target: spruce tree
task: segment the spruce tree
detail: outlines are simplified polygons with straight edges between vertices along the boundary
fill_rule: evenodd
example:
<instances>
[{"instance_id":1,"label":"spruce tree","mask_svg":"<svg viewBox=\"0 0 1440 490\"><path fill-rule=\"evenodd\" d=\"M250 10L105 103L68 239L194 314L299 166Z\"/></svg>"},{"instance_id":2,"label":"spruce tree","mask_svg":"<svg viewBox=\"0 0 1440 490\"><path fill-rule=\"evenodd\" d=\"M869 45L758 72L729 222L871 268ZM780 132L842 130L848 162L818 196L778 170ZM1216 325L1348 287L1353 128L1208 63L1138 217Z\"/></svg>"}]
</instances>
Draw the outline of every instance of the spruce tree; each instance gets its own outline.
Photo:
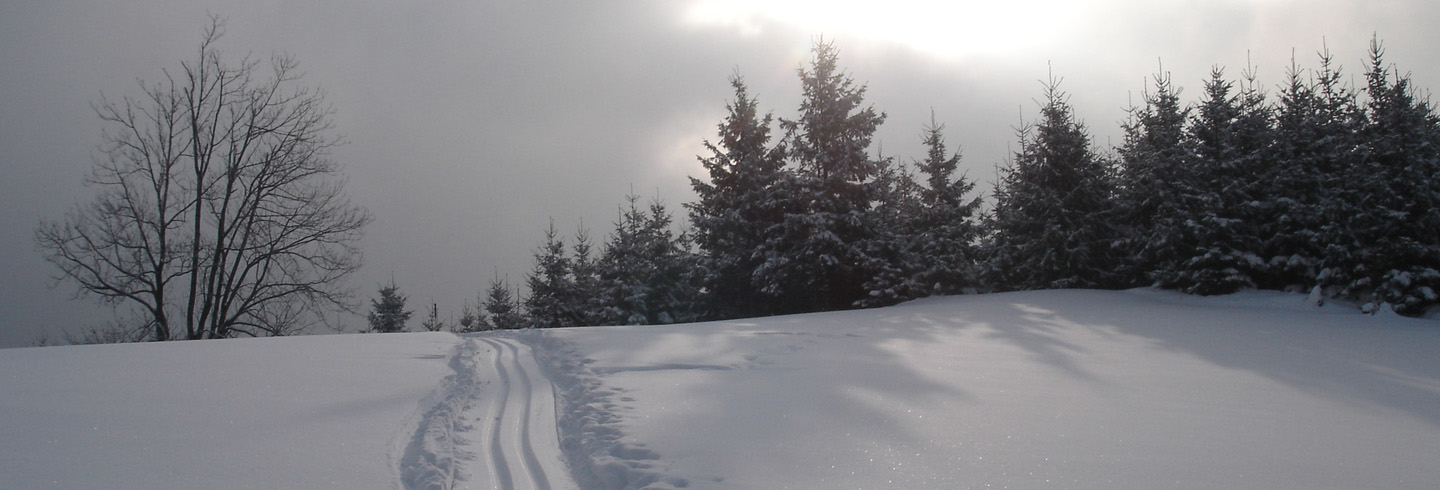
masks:
<instances>
[{"instance_id":1,"label":"spruce tree","mask_svg":"<svg viewBox=\"0 0 1440 490\"><path fill-rule=\"evenodd\" d=\"M525 328L529 323L522 313L522 303L518 297L512 296L509 285L497 275L491 283L484 298L481 303L488 320L483 319L477 324L485 328L482 329L516 329Z\"/></svg>"},{"instance_id":2,"label":"spruce tree","mask_svg":"<svg viewBox=\"0 0 1440 490\"><path fill-rule=\"evenodd\" d=\"M572 248L572 277L574 288L569 309L575 313L577 326L603 325L605 321L603 291L598 271L598 266L588 230L582 224L577 230Z\"/></svg>"},{"instance_id":3,"label":"spruce tree","mask_svg":"<svg viewBox=\"0 0 1440 490\"><path fill-rule=\"evenodd\" d=\"M1215 68L1206 84L1204 96L1192 114L1188 131L1194 143L1193 182L1199 186L1199 199L1193 210L1194 221L1186 222L1195 241L1193 253L1170 275L1162 279L1163 283L1191 294L1225 294L1256 286L1255 277L1264 264L1260 257L1260 201L1265 197L1260 176L1266 165L1265 159L1271 139L1271 113L1263 93L1256 86L1253 69L1245 72L1246 85L1236 94L1234 84L1224 78L1223 70Z\"/></svg>"},{"instance_id":4,"label":"spruce tree","mask_svg":"<svg viewBox=\"0 0 1440 490\"><path fill-rule=\"evenodd\" d=\"M601 295L605 298L604 325L649 324L649 296L652 292L648 279L651 274L652 260L648 253L645 234L647 217L638 204L639 196L632 194L626 195L627 204L620 208L614 231L609 238L597 266L597 270L601 285Z\"/></svg>"},{"instance_id":5,"label":"spruce tree","mask_svg":"<svg viewBox=\"0 0 1440 490\"><path fill-rule=\"evenodd\" d=\"M765 262L758 252L769 234L777 231L784 218L787 201L784 174L783 146L770 146L772 114L760 115L757 100L749 95L743 80L737 75L729 80L735 91L735 99L727 105L728 115L718 126L719 141L703 143L711 156L699 158L709 177L708 182L691 177L691 184L699 198L698 202L687 204L695 244L700 248L697 267L706 296L707 316L718 318L750 317L774 313L771 297L760 293L754 280L755 272Z\"/></svg>"},{"instance_id":6,"label":"spruce tree","mask_svg":"<svg viewBox=\"0 0 1440 490\"><path fill-rule=\"evenodd\" d=\"M1168 73L1153 76L1154 92L1144 91L1144 107L1130 109L1130 120L1123 125L1125 140L1119 151L1120 167L1117 203L1120 209L1118 215L1125 229L1125 251L1128 256L1121 280L1127 285L1153 284L1164 287L1174 287L1178 281L1182 264L1192 256L1196 242L1194 231L1187 223L1193 223L1197 217L1193 214L1201 205L1202 182L1196 174L1193 144L1185 128L1190 109L1181 106L1178 90L1172 86Z\"/></svg>"},{"instance_id":7,"label":"spruce tree","mask_svg":"<svg viewBox=\"0 0 1440 490\"><path fill-rule=\"evenodd\" d=\"M1343 281L1343 267L1326 267L1326 263L1345 263L1349 253L1344 235L1343 224L1348 205L1339 191L1346 185L1344 179L1358 162L1358 138L1362 116L1353 93L1342 82L1341 72L1327 52L1321 52L1321 68L1312 74L1292 63L1280 92L1275 120L1274 142L1267 157L1271 164L1269 171L1261 176L1266 197L1266 215L1262 216L1264 242L1261 256L1266 262L1266 273L1260 279L1265 288L1307 290L1316 285L1328 286Z\"/></svg>"},{"instance_id":8,"label":"spruce tree","mask_svg":"<svg viewBox=\"0 0 1440 490\"><path fill-rule=\"evenodd\" d=\"M926 176L927 186L919 190L920 208L914 221L915 249L922 267L916 272L915 279L923 288L923 295L942 295L957 294L976 286L977 243L980 236L977 220L981 203L980 196L966 198L974 190L975 184L964 176L955 177L962 156L958 150L948 155L943 134L944 125L935 123L932 112L932 120L924 130L924 143L927 149L926 159L918 164L919 171Z\"/></svg>"},{"instance_id":9,"label":"spruce tree","mask_svg":"<svg viewBox=\"0 0 1440 490\"><path fill-rule=\"evenodd\" d=\"M866 285L870 296L860 303L864 306L879 306L925 296L955 294L976 286L975 271L979 233L976 217L980 204L980 198L965 198L975 186L963 177L954 178L961 158L959 152L947 153L942 124L935 123L933 116L931 122L924 127L923 142L927 149L927 157L914 165L924 177L924 186L908 168L892 169L881 178L883 194L874 211L882 246L877 248L885 259L879 273Z\"/></svg>"},{"instance_id":10,"label":"spruce tree","mask_svg":"<svg viewBox=\"0 0 1440 490\"><path fill-rule=\"evenodd\" d=\"M1354 245L1345 262L1332 265L1343 272L1342 293L1352 298L1369 301L1367 309L1374 311L1381 304L1390 304L1397 313L1420 314L1440 301L1440 209L1440 118L1427 100L1416 97L1408 76L1385 64L1383 48L1378 40L1372 40L1365 89L1367 99L1363 133L1365 161L1346 175L1346 202L1352 204L1346 225L1347 237Z\"/></svg>"},{"instance_id":11,"label":"spruce tree","mask_svg":"<svg viewBox=\"0 0 1440 490\"><path fill-rule=\"evenodd\" d=\"M816 311L849 308L868 295L865 285L885 263L870 250L876 238L870 210L880 193L879 180L891 161L871 157L867 153L875 132L886 116L869 106L863 107L865 86L858 86L838 67L838 52L832 44L822 41L815 43L810 68L799 69L804 96L797 120L780 120L786 135L786 153L795 169L786 175L784 185L788 190L784 217L775 232L768 233L759 251L765 262L754 273L762 292L776 297L781 311Z\"/></svg>"},{"instance_id":12,"label":"spruce tree","mask_svg":"<svg viewBox=\"0 0 1440 490\"><path fill-rule=\"evenodd\" d=\"M526 279L530 294L524 301L525 310L529 320L536 328L576 327L576 313L573 309L575 289L571 273L571 262L566 253L566 248L552 221L545 233L545 241L535 250L533 270Z\"/></svg>"},{"instance_id":13,"label":"spruce tree","mask_svg":"<svg viewBox=\"0 0 1440 490\"><path fill-rule=\"evenodd\" d=\"M1090 138L1083 124L1076 120L1066 95L1060 91L1057 79L1046 84L1040 122L1019 129L1020 147L1009 166L1003 168L995 190L996 204L988 222L989 236L986 245L985 273L991 286L999 290L1112 287L1118 284L1115 271L1123 257L1118 248L1119 234L1110 218L1115 213L1110 198L1114 188L1112 173L1106 162L1090 150Z\"/></svg>"},{"instance_id":14,"label":"spruce tree","mask_svg":"<svg viewBox=\"0 0 1440 490\"><path fill-rule=\"evenodd\" d=\"M927 265L919 250L921 243L919 217L923 209L920 196L921 188L908 166L887 167L877 179L877 198L873 208L867 214L867 223L874 228L866 244L867 253L878 260L863 286L867 294L856 302L854 306L867 307L884 306L927 295L925 284L918 279L920 273Z\"/></svg>"},{"instance_id":15,"label":"spruce tree","mask_svg":"<svg viewBox=\"0 0 1440 490\"><path fill-rule=\"evenodd\" d=\"M596 266L602 296L605 300L605 324L665 324L696 319L694 299L698 294L698 287L691 283L690 271L695 266L684 240L671 230L672 218L662 203L656 200L645 210L638 205L639 197L633 194L626 196L626 205L622 206L615 227Z\"/></svg>"},{"instance_id":16,"label":"spruce tree","mask_svg":"<svg viewBox=\"0 0 1440 490\"><path fill-rule=\"evenodd\" d=\"M494 329L494 326L490 323L483 310L478 310L467 301L462 310L461 316L457 323L452 326L454 333L469 333Z\"/></svg>"},{"instance_id":17,"label":"spruce tree","mask_svg":"<svg viewBox=\"0 0 1440 490\"><path fill-rule=\"evenodd\" d=\"M446 326L443 320L440 319L438 315L438 304L432 303L432 307L429 311L426 318L422 324L422 328L427 331L432 332L443 330Z\"/></svg>"},{"instance_id":18,"label":"spruce tree","mask_svg":"<svg viewBox=\"0 0 1440 490\"><path fill-rule=\"evenodd\" d=\"M387 333L404 331L413 312L405 310L406 296L400 293L398 287L393 281L387 285L379 288L379 298L372 300L372 309L367 318L370 326L369 332Z\"/></svg>"}]
</instances>

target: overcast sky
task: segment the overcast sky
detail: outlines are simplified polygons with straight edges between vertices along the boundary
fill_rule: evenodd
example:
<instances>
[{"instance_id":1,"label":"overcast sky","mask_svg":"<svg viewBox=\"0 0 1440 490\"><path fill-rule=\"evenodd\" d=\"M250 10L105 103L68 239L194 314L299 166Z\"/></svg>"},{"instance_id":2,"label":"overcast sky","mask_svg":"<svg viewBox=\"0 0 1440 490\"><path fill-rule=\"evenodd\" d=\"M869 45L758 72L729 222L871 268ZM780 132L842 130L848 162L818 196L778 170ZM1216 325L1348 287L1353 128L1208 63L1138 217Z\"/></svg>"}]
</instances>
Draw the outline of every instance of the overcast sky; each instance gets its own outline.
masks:
<instances>
[{"instance_id":1,"label":"overcast sky","mask_svg":"<svg viewBox=\"0 0 1440 490\"><path fill-rule=\"evenodd\" d=\"M332 155L345 166L350 197L377 216L362 242L366 266L350 280L365 299L393 275L417 312L434 301L446 317L476 296L496 272L518 284L531 267L531 255L549 218L569 236L582 221L597 239L608 233L622 196L631 191L663 200L678 217L693 196L687 177L704 175L695 157L725 114L731 72L743 74L763 108L790 118L801 101L796 73L817 35L835 41L847 72L869 86L868 101L890 115L878 138L886 155L920 157L920 132L933 110L951 145L964 151L963 167L988 195L995 170L1015 143L1012 127L1033 117L1041 84L1051 66L1101 149L1117 145L1124 106L1137 101L1148 77L1163 66L1192 101L1213 65L1236 77L1250 59L1272 93L1295 54L1301 67L1315 66L1315 52L1326 46L1358 81L1372 33L1384 40L1390 58L1422 88L1440 87L1439 1L1142 0L1114 1L868 2L763 0L730 2L645 0L556 2L240 1L46 2L0 0L0 347L29 344L46 331L104 323L106 313L87 300L72 301L73 285L49 288L52 269L34 249L33 230L41 219L56 219L91 195L80 183L97 152L102 127L89 106L101 96L136 94L138 79L154 80L196 51L208 11L229 18L221 49L233 57L282 51L297 57L308 84L321 85L336 109L336 128L350 142ZM363 327L362 318L343 319L352 330Z\"/></svg>"}]
</instances>

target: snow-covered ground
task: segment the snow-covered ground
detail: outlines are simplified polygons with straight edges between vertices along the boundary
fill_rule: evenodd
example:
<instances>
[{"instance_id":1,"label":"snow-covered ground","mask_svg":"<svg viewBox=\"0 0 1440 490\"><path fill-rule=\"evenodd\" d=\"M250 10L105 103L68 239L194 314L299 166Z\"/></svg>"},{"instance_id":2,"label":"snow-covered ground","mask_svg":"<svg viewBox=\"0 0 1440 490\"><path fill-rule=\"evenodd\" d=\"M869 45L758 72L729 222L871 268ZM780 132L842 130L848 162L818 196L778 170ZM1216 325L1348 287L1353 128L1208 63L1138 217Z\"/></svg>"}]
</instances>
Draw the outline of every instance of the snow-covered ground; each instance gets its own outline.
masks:
<instances>
[{"instance_id":1,"label":"snow-covered ground","mask_svg":"<svg viewBox=\"0 0 1440 490\"><path fill-rule=\"evenodd\" d=\"M400 486L399 463L423 412L434 404L433 395L447 376L455 373L448 364L459 338L450 334L348 335L16 349L0 350L0 489L165 489L392 488Z\"/></svg>"},{"instance_id":2,"label":"snow-covered ground","mask_svg":"<svg viewBox=\"0 0 1440 490\"><path fill-rule=\"evenodd\" d=\"M1361 315L1348 306L1311 308L1302 295L1256 292L1209 299L1136 289L1122 292L1052 291L936 298L883 309L675 326L589 328L460 337L447 334L390 334L0 350L0 488L792 488L1263 488L1268 489L1435 488L1440 479L1440 321Z\"/></svg>"},{"instance_id":3,"label":"snow-covered ground","mask_svg":"<svg viewBox=\"0 0 1440 490\"><path fill-rule=\"evenodd\" d=\"M1260 291L1218 298L1186 297L1172 292L1050 291L928 299L883 309L668 327L625 327L548 332L554 345L569 345L575 378L589 385L581 399L601 410L569 409L591 418L590 431L611 438L600 472L663 488L717 489L844 488L1287 489L1440 488L1440 325L1436 321L1360 315L1351 305L1311 309L1300 295Z\"/></svg>"}]
</instances>

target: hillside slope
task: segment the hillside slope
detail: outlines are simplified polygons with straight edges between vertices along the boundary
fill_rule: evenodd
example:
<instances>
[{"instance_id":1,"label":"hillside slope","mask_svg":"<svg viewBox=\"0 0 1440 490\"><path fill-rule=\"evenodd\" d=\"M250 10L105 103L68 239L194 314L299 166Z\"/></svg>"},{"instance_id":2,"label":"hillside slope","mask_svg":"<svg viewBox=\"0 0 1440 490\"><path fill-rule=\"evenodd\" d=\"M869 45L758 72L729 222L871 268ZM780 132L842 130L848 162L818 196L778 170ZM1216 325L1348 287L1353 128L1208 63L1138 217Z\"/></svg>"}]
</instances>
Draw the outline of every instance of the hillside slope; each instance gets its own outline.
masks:
<instances>
[{"instance_id":1,"label":"hillside slope","mask_svg":"<svg viewBox=\"0 0 1440 490\"><path fill-rule=\"evenodd\" d=\"M333 336L0 350L0 488L520 488L937 488L1256 488L1273 489L1434 488L1440 477L1440 321L1361 315L1348 307L1311 308L1300 295L1265 292L1202 298L1150 290L1046 291L927 299L889 308L689 325L583 328L458 336L440 333Z\"/></svg>"},{"instance_id":2,"label":"hillside slope","mask_svg":"<svg viewBox=\"0 0 1440 490\"><path fill-rule=\"evenodd\" d=\"M580 328L546 333L553 376L571 379L566 433L587 443L595 467L576 476L612 487L719 489L774 488L1253 488L1276 489L1433 488L1440 480L1440 323L1436 321L1362 315L1347 307L1311 308L1300 295L1260 291L1207 299L1151 290L1126 291L1044 291L929 299L884 309L665 327Z\"/></svg>"}]
</instances>

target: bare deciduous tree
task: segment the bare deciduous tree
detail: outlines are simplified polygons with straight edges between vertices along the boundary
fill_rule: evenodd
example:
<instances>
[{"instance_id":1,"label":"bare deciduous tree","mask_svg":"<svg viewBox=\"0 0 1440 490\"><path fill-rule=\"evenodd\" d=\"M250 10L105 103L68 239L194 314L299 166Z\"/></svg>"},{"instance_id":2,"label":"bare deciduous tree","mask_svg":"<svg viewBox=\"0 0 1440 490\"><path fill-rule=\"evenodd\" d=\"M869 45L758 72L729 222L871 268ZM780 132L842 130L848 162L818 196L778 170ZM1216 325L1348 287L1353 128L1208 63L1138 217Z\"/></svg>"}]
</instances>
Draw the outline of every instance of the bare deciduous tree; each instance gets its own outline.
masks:
<instances>
[{"instance_id":1,"label":"bare deciduous tree","mask_svg":"<svg viewBox=\"0 0 1440 490\"><path fill-rule=\"evenodd\" d=\"M317 88L301 86L296 62L289 56L272 56L267 64L247 56L234 65L223 60L215 45L223 34L223 21L212 17L195 57L156 83L140 82L144 95L115 101L104 98L93 108L108 127L87 184L100 190L99 195L58 222L43 222L36 231L38 246L59 270L58 279L77 283L79 295L93 295L112 305L137 309L146 338L160 340L286 335L323 320L323 312L337 307L353 311L353 294L341 281L361 265L356 243L371 215L346 199L337 164L327 156L341 140L332 134L332 111Z\"/></svg>"}]
</instances>

